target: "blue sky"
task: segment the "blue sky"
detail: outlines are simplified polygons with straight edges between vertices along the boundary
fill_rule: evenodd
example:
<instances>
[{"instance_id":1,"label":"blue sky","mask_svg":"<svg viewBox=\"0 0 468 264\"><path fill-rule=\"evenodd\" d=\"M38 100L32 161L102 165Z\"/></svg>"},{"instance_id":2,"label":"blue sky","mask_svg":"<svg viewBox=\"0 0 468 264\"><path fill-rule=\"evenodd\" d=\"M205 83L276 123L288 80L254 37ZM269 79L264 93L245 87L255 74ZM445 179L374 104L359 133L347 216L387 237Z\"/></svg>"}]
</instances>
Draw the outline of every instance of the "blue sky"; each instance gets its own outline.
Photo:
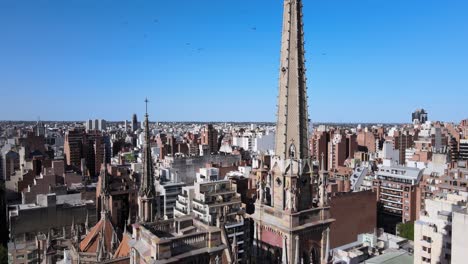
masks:
<instances>
[{"instance_id":1,"label":"blue sky","mask_svg":"<svg viewBox=\"0 0 468 264\"><path fill-rule=\"evenodd\" d=\"M151 100L149 111L152 120L201 121L275 121L282 10L282 0L181 0L177 1L55 0L0 0L0 120L35 120L39 116L44 120L82 120L90 118L104 118L110 120L130 119L133 112L143 115L145 96ZM468 116L468 21L466 1L418 0L305 0L304 14L310 118L314 121L353 122L409 122L411 111L420 107L427 109L432 120L458 121Z\"/></svg>"}]
</instances>

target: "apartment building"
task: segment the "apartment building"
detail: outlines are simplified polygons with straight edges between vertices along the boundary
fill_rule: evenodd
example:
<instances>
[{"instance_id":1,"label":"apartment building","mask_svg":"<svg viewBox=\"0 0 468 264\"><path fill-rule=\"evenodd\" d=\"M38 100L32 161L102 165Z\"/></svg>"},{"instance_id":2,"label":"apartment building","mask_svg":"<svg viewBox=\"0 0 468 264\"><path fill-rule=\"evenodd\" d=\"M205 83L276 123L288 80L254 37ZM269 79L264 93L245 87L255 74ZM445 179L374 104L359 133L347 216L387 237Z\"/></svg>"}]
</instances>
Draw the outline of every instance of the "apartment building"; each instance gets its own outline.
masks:
<instances>
[{"instance_id":1,"label":"apartment building","mask_svg":"<svg viewBox=\"0 0 468 264\"><path fill-rule=\"evenodd\" d=\"M417 194L417 187L423 173L421 169L398 166L381 166L375 173L375 177L373 183L373 190L377 192L378 208L378 226L384 228L387 233L395 233L397 224L409 222L416 220Z\"/></svg>"}]
</instances>

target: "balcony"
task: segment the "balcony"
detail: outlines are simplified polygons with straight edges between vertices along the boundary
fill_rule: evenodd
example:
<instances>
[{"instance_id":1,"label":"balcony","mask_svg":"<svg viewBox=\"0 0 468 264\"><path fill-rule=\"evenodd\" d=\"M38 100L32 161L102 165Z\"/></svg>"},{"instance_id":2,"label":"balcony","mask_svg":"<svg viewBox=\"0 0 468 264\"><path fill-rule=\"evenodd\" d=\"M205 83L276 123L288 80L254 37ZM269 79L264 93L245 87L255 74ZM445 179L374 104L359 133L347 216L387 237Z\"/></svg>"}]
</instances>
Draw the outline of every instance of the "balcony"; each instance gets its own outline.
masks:
<instances>
[{"instance_id":1,"label":"balcony","mask_svg":"<svg viewBox=\"0 0 468 264\"><path fill-rule=\"evenodd\" d=\"M181 208L175 207L174 210L181 214L187 214L187 209L183 208Z\"/></svg>"},{"instance_id":2,"label":"balcony","mask_svg":"<svg viewBox=\"0 0 468 264\"><path fill-rule=\"evenodd\" d=\"M199 200L195 198L193 198L192 202L199 205L203 205L213 203L211 202Z\"/></svg>"},{"instance_id":3,"label":"balcony","mask_svg":"<svg viewBox=\"0 0 468 264\"><path fill-rule=\"evenodd\" d=\"M385 202L397 204L402 205L402 202L401 201L397 201L390 199L386 199L382 197L381 196L380 200Z\"/></svg>"},{"instance_id":4,"label":"balcony","mask_svg":"<svg viewBox=\"0 0 468 264\"><path fill-rule=\"evenodd\" d=\"M176 203L178 203L182 205L187 206L187 203L186 202L181 200L177 200Z\"/></svg>"},{"instance_id":5,"label":"balcony","mask_svg":"<svg viewBox=\"0 0 468 264\"><path fill-rule=\"evenodd\" d=\"M401 193L395 192L386 191L382 191L381 194L382 194L393 197L397 198L401 198L402 197Z\"/></svg>"},{"instance_id":6,"label":"balcony","mask_svg":"<svg viewBox=\"0 0 468 264\"><path fill-rule=\"evenodd\" d=\"M228 235L229 238L231 238L235 236L237 237L238 236L243 236L244 234L244 232L236 232L238 233L233 233Z\"/></svg>"},{"instance_id":7,"label":"balcony","mask_svg":"<svg viewBox=\"0 0 468 264\"><path fill-rule=\"evenodd\" d=\"M227 229L243 226L244 224L244 222L242 221L233 221L231 222L226 222L225 225L226 229Z\"/></svg>"},{"instance_id":8,"label":"balcony","mask_svg":"<svg viewBox=\"0 0 468 264\"><path fill-rule=\"evenodd\" d=\"M386 208L399 211L403 211L402 208L400 208L390 205L385 205L384 203L383 207Z\"/></svg>"},{"instance_id":9,"label":"balcony","mask_svg":"<svg viewBox=\"0 0 468 264\"><path fill-rule=\"evenodd\" d=\"M390 187L381 186L380 188L386 190L394 191L399 192L403 192L403 190L401 189Z\"/></svg>"},{"instance_id":10,"label":"balcony","mask_svg":"<svg viewBox=\"0 0 468 264\"><path fill-rule=\"evenodd\" d=\"M196 212L197 212L203 215L207 213L208 212L204 209L203 208L193 207L193 211Z\"/></svg>"}]
</instances>

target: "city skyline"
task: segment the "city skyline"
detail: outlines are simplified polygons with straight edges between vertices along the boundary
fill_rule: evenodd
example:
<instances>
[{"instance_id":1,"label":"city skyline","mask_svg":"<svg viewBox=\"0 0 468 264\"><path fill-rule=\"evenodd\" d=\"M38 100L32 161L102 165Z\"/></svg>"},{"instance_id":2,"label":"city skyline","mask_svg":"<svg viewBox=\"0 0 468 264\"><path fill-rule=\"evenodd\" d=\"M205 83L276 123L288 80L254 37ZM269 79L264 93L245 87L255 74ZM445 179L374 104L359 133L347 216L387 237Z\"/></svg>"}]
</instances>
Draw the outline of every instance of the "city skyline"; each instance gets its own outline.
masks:
<instances>
[{"instance_id":1,"label":"city skyline","mask_svg":"<svg viewBox=\"0 0 468 264\"><path fill-rule=\"evenodd\" d=\"M45 120L85 120L89 118L116 120L130 119L132 112L142 116L145 108L141 102L146 95L152 100L148 110L156 121L244 121L275 122L279 54L281 7L275 4L267 5L261 1L244 5L234 2L213 3L209 1L190 2L180 6L175 2L162 1L132 5L128 3L92 2L68 3L55 1L47 4L35 3L21 6L12 2L0 3L0 33L7 41L0 43L0 86L3 91L0 120L37 120L38 116ZM468 55L464 49L468 41L463 35L468 21L462 11L467 4L458 3L447 6L442 3L418 1L403 5L403 1L388 3L370 3L359 1L351 3L316 2L305 5L306 52L310 118L313 122L394 123L409 122L409 116L417 108L425 108L429 113L429 119L457 122L467 117L463 107L468 93L453 94L467 89L468 79L463 74L462 69ZM171 19L171 13L164 10L181 13L176 22Z\"/></svg>"},{"instance_id":2,"label":"city skyline","mask_svg":"<svg viewBox=\"0 0 468 264\"><path fill-rule=\"evenodd\" d=\"M20 119L38 119L28 121L0 121L0 263L127 264L179 263L194 264L314 264L351 263L462 264L467 257L468 217L468 118L463 119L466 93L461 54L456 55L460 29L464 5L446 7L435 1L422 5L395 0L391 3L360 0L350 2L291 0L246 3L221 1L126 2L81 0L76 2L37 2L20 7L0 2L0 34L7 37L0 49L0 88L5 85L0 102L0 113ZM271 15L275 4L282 7L278 34ZM277 58L269 46L279 38ZM8 29L1 27L3 21L15 22ZM49 121L51 116L73 121ZM448 54L431 53L445 47ZM316 42L307 42L309 31ZM276 90L267 79L278 82ZM273 89L277 97L270 102ZM269 74L274 68L278 77Z\"/></svg>"}]
</instances>

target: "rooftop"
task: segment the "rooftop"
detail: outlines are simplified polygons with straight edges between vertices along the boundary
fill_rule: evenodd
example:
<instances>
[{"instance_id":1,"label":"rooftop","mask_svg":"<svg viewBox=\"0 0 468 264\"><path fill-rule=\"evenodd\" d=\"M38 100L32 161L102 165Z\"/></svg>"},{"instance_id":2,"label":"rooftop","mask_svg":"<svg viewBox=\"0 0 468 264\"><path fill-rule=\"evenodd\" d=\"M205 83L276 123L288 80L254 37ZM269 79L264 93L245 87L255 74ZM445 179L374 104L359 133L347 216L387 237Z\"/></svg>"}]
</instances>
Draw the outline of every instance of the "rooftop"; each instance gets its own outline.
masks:
<instances>
[{"instance_id":1,"label":"rooftop","mask_svg":"<svg viewBox=\"0 0 468 264\"><path fill-rule=\"evenodd\" d=\"M370 259L364 262L364 263L369 264L413 264L414 260L414 256L409 254L408 252L401 250L397 250L399 251L392 251L385 253L384 254Z\"/></svg>"},{"instance_id":2,"label":"rooftop","mask_svg":"<svg viewBox=\"0 0 468 264\"><path fill-rule=\"evenodd\" d=\"M380 167L377 173L380 176L390 177L408 180L413 180L418 181L421 176L423 171L417 168L410 167L396 166L383 166L381 167Z\"/></svg>"}]
</instances>

